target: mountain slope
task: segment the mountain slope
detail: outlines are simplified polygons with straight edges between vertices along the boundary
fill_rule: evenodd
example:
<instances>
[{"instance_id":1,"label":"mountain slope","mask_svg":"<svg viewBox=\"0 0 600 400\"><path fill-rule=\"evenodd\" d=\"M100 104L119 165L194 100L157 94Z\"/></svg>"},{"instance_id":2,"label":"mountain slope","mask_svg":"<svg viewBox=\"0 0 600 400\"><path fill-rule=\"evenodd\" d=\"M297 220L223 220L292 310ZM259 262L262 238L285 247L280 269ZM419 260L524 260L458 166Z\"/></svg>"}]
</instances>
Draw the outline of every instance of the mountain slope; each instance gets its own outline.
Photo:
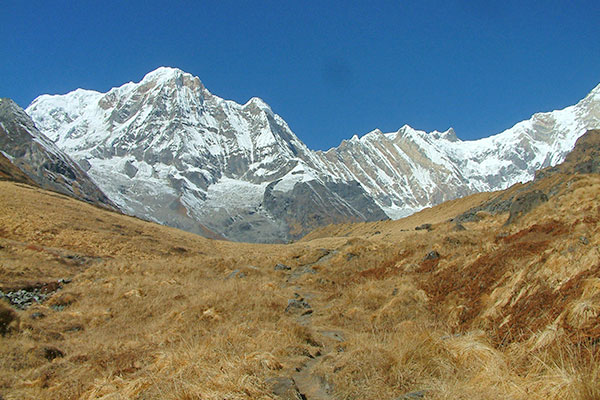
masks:
<instances>
[{"instance_id":1,"label":"mountain slope","mask_svg":"<svg viewBox=\"0 0 600 400\"><path fill-rule=\"evenodd\" d=\"M433 207L399 221L382 221L323 228L319 236L283 246L208 240L189 233L112 212L55 193L10 182L0 182L0 396L6 399L142 398L147 399L420 399L509 399L586 400L600 398L600 265L597 254L600 243L600 176L598 172L600 133L584 135L565 163L536 180L532 189L548 190L548 200L507 226L508 210L496 215L485 211L458 230L450 217L503 193L482 193ZM423 222L431 223L430 229L413 229ZM519 184L507 192L527 186Z\"/></svg>"},{"instance_id":2,"label":"mountain slope","mask_svg":"<svg viewBox=\"0 0 600 400\"><path fill-rule=\"evenodd\" d=\"M128 83L105 94L81 89L64 96L41 96L28 108L28 112L47 135L60 147L86 167L90 175L123 210L132 214L198 233L197 223L202 223L232 239L250 241L283 241L299 236L319 224L355 220L375 220L387 217L364 192L360 186L349 182L339 182L319 172L323 167L317 157L294 135L285 122L260 99L254 98L242 105L213 96L197 78L174 68L160 68L148 74L138 83ZM294 189L302 195L289 195ZM283 210L279 206L284 203L290 205ZM307 217L304 210L311 210L311 215Z\"/></svg>"},{"instance_id":3,"label":"mountain slope","mask_svg":"<svg viewBox=\"0 0 600 400\"><path fill-rule=\"evenodd\" d=\"M128 213L198 233L199 222L234 240L274 242L297 238L318 226L347 221L367 221L401 217L444 201L481 191L503 189L517 182L532 179L536 169L554 165L562 160L581 134L600 125L600 85L576 105L562 110L538 114L497 135L474 141L461 141L452 130L428 133L405 126L396 132L386 133L376 130L360 138L356 136L327 151L311 151L296 137L287 124L260 99L253 98L243 105L222 99L210 93L197 78L178 69L162 67L146 75L139 83L129 83L104 93L80 89L62 96L40 96L26 109L41 130L82 165L112 200Z\"/></svg>"},{"instance_id":4,"label":"mountain slope","mask_svg":"<svg viewBox=\"0 0 600 400\"><path fill-rule=\"evenodd\" d=\"M396 132L386 133L376 130L359 138L355 137L326 152L317 152L318 156L328 161L329 172L345 179L357 180L376 200L391 217L403 216L420 209L472 193L505 189L515 183L527 181L533 178L535 171L561 162L586 130L600 127L600 84L582 100L573 106L551 112L534 114L531 119L518 123L511 128L494 136L472 141L461 141L452 130L428 133L414 129L406 125Z\"/></svg>"},{"instance_id":5,"label":"mountain slope","mask_svg":"<svg viewBox=\"0 0 600 400\"><path fill-rule=\"evenodd\" d=\"M14 169L9 169L9 163L22 172L31 180L42 188L54 190L85 201L113 209L117 208L90 179L83 170L51 141L38 131L30 117L17 105L11 99L1 98L0 103L0 151L5 175L19 181L26 182Z\"/></svg>"},{"instance_id":6,"label":"mountain slope","mask_svg":"<svg viewBox=\"0 0 600 400\"><path fill-rule=\"evenodd\" d=\"M22 171L5 156L0 152L0 180L7 180L17 182L26 183L35 186L36 184Z\"/></svg>"}]
</instances>

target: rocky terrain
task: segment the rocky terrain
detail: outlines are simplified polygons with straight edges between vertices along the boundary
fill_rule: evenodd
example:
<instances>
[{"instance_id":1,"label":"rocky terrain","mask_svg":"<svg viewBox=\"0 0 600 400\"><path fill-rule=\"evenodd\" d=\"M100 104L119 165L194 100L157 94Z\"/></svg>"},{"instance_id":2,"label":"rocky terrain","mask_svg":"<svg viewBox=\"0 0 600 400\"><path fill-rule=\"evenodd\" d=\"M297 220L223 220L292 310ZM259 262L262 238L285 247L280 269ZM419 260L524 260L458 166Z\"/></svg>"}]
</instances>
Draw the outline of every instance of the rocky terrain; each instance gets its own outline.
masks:
<instances>
[{"instance_id":1,"label":"rocky terrain","mask_svg":"<svg viewBox=\"0 0 600 400\"><path fill-rule=\"evenodd\" d=\"M325 152L309 150L279 115L260 99L253 98L243 105L223 99L209 92L198 78L177 69L162 67L148 74L138 83L131 82L104 93L79 89L65 95L42 95L26 109L40 130L81 165L112 201L129 214L201 234L208 228L232 240L258 242L283 242L300 237L317 227L333 223L395 219L436 204L477 192L504 189L513 184L532 179L535 171L561 162L585 130L596 128L600 125L600 85L576 105L560 110L538 114L497 135L474 141L460 141L453 130L427 133L405 126L396 132L385 133L376 130L361 137L356 136Z\"/></svg>"},{"instance_id":2,"label":"rocky terrain","mask_svg":"<svg viewBox=\"0 0 600 400\"><path fill-rule=\"evenodd\" d=\"M40 187L69 195L75 198L116 210L115 204L109 200L80 167L71 158L58 148L51 141L38 131L30 117L15 103L11 99L0 98L0 173L6 177L27 183L35 182Z\"/></svg>"},{"instance_id":3,"label":"rocky terrain","mask_svg":"<svg viewBox=\"0 0 600 400\"><path fill-rule=\"evenodd\" d=\"M563 164L541 170L532 183L514 185L505 191L480 193L440 204L399 220L333 225L320 228L291 245L237 243L206 239L190 233L133 218L22 183L0 181L0 346L0 394L5 399L143 398L148 399L533 399L592 399L600 397L599 341L600 337L600 218L599 131L591 131L581 138Z\"/></svg>"}]
</instances>

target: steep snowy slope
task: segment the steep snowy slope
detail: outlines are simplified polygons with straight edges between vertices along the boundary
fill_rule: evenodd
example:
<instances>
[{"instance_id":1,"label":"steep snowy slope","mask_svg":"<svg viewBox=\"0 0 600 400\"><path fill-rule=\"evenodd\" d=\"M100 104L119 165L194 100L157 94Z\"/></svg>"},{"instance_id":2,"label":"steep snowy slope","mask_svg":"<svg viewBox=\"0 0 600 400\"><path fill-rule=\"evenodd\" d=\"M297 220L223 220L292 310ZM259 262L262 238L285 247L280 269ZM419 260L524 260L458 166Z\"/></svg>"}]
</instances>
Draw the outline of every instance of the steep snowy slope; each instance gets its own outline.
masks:
<instances>
[{"instance_id":1,"label":"steep snowy slope","mask_svg":"<svg viewBox=\"0 0 600 400\"><path fill-rule=\"evenodd\" d=\"M62 151L51 141L36 129L32 120L13 100L6 98L0 98L0 153L2 160L4 175L11 179L28 183L33 182L43 188L52 190L98 205L113 209L117 208L69 156ZM27 180L14 169L19 170L29 178Z\"/></svg>"},{"instance_id":2,"label":"steep snowy slope","mask_svg":"<svg viewBox=\"0 0 600 400\"><path fill-rule=\"evenodd\" d=\"M174 68L160 68L148 74L138 83L128 83L105 94L80 89L63 96L39 96L28 109L38 125L56 144L81 163L90 175L122 209L129 213L199 233L198 222L232 239L255 241L286 241L322 224L350 220L375 220L387 217L359 185L339 182L318 172L324 168L318 158L294 135L285 122L260 99L253 98L243 105L214 96L202 84L198 78Z\"/></svg>"},{"instance_id":3,"label":"steep snowy slope","mask_svg":"<svg viewBox=\"0 0 600 400\"><path fill-rule=\"evenodd\" d=\"M497 135L474 141L460 141L452 130L428 133L405 126L396 132L386 133L376 130L360 138L356 136L325 152L309 150L293 133L283 119L256 97L242 105L222 99L210 93L197 78L178 69L162 67L146 75L140 83L129 83L104 93L79 89L66 95L38 97L27 110L41 130L81 164L109 197L128 213L199 233L201 223L231 239L253 241L284 241L301 235L314 227L329 223L397 218L428 206L478 191L502 189L516 182L532 179L534 170L561 162L583 132L600 126L600 85L576 105L562 110L538 114Z\"/></svg>"},{"instance_id":4,"label":"steep snowy slope","mask_svg":"<svg viewBox=\"0 0 600 400\"><path fill-rule=\"evenodd\" d=\"M600 127L600 84L587 96L575 105L561 110L533 115L531 119L519 123L502 133L475 141L461 141L452 130L428 133L414 129L406 125L396 132L383 134L379 129L369 133L360 138L355 137L326 152L316 152L318 156L327 163L329 173L346 180L357 180L385 211L393 218L401 217L420 209L475 192L505 189L516 182L532 180L536 170L560 163L574 146L576 141L586 130Z\"/></svg>"}]
</instances>

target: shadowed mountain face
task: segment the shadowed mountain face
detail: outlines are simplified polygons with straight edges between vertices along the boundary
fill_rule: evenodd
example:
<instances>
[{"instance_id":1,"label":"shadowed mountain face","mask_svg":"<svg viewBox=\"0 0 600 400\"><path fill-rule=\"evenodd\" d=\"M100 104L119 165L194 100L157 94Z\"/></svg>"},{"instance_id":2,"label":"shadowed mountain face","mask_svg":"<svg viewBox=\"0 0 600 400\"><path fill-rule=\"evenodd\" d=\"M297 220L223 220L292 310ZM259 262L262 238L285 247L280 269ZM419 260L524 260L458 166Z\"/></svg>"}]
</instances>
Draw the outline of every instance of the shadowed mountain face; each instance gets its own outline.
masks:
<instances>
[{"instance_id":1,"label":"shadowed mountain face","mask_svg":"<svg viewBox=\"0 0 600 400\"><path fill-rule=\"evenodd\" d=\"M0 180L6 180L24 183L30 184L35 186L35 183L22 171L5 156L0 152Z\"/></svg>"},{"instance_id":2,"label":"shadowed mountain face","mask_svg":"<svg viewBox=\"0 0 600 400\"><path fill-rule=\"evenodd\" d=\"M30 117L17 105L11 99L1 98L0 103L0 145L2 172L6 178L27 183L34 183L43 188L59 192L90 203L113 209L117 208L92 181L87 175L71 158L58 148L36 128Z\"/></svg>"},{"instance_id":3,"label":"shadowed mountain face","mask_svg":"<svg viewBox=\"0 0 600 400\"><path fill-rule=\"evenodd\" d=\"M497 135L475 141L461 141L452 130L428 133L405 126L396 132L386 133L376 130L360 138L356 136L325 152L309 150L291 130L284 120L257 97L242 105L222 99L209 92L197 78L178 69L162 67L148 74L138 83L131 82L104 93L79 89L66 95L38 97L27 109L37 125L58 146L79 162L108 196L127 213L198 233L197 224L202 224L230 239L245 241L275 242L298 238L319 225L349 221L371 221L405 216L423 208L476 192L504 189L515 183L532 179L535 171L561 162L582 133L600 124L600 85L576 105L548 113L540 113Z\"/></svg>"}]
</instances>

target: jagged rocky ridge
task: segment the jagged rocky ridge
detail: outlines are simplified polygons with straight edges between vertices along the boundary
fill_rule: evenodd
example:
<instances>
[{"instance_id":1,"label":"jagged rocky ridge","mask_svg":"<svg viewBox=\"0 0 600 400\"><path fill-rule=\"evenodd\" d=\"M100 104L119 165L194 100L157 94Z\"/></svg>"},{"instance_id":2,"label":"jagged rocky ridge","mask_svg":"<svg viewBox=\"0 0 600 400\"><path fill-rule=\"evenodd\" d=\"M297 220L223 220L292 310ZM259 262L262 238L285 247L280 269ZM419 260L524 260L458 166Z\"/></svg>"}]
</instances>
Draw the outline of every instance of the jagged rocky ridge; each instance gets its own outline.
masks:
<instances>
[{"instance_id":1,"label":"jagged rocky ridge","mask_svg":"<svg viewBox=\"0 0 600 400\"><path fill-rule=\"evenodd\" d=\"M210 93L197 78L178 69L162 67L146 75L139 83L129 83L105 93L79 89L66 95L38 97L27 109L39 128L79 163L116 204L128 213L199 233L201 223L233 240L273 242L295 238L318 226L330 223L402 217L422 208L478 191L503 189L516 182L532 179L535 170L559 163L573 147L576 139L588 129L600 126L600 85L576 105L562 110L538 114L497 135L476 141L460 141L452 130L428 133L405 126L396 132L386 133L376 130L360 138L356 136L325 152L310 150L298 139L285 122L260 99L253 98L243 105L222 99Z\"/></svg>"},{"instance_id":2,"label":"jagged rocky ridge","mask_svg":"<svg viewBox=\"0 0 600 400\"><path fill-rule=\"evenodd\" d=\"M59 192L90 203L113 209L117 209L114 203L109 200L80 167L51 141L36 129L32 120L13 100L6 98L0 98L0 175L7 179L38 185L43 188Z\"/></svg>"}]
</instances>

